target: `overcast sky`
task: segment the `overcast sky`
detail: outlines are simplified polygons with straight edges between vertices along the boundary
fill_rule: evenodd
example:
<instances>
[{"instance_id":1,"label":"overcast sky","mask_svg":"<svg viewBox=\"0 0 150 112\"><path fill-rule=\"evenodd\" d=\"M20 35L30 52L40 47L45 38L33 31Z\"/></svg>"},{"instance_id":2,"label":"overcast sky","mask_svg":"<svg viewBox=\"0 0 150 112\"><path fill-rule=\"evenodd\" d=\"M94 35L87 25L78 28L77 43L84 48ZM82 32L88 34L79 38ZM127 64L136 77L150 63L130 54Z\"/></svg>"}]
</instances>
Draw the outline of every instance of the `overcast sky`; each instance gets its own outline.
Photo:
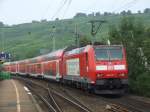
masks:
<instances>
[{"instance_id":1,"label":"overcast sky","mask_svg":"<svg viewBox=\"0 0 150 112\"><path fill-rule=\"evenodd\" d=\"M57 17L60 18L64 19L65 18L70 18L74 16L77 12L91 13L92 12L98 12L98 11L102 13L105 11L112 12L119 12L123 10L127 10L129 9L133 11L133 12L137 12L138 10L142 10L146 8L150 8L150 0L0 0L0 21L5 22L3 23L11 25L14 24L18 24L23 23L30 22L33 20L39 20L44 19L51 20L57 18Z\"/></svg>"}]
</instances>

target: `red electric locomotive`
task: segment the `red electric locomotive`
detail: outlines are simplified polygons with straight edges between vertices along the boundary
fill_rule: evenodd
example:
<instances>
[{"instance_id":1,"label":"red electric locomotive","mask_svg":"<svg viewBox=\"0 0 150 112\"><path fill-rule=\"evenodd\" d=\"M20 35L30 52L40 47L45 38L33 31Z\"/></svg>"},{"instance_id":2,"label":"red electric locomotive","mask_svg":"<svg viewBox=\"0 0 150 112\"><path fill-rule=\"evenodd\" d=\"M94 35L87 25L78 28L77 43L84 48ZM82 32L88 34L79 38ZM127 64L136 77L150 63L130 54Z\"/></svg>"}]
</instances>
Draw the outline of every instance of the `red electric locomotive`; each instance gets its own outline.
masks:
<instances>
[{"instance_id":1,"label":"red electric locomotive","mask_svg":"<svg viewBox=\"0 0 150 112\"><path fill-rule=\"evenodd\" d=\"M100 45L96 46L88 45L88 46L71 50L65 52L63 60L64 66L63 78L64 82L68 82L72 84L75 84L76 86L88 89L93 90L97 93L102 94L119 94L124 92L124 91L128 86L128 79L127 72L128 74L127 66L125 50L122 45Z\"/></svg>"}]
</instances>

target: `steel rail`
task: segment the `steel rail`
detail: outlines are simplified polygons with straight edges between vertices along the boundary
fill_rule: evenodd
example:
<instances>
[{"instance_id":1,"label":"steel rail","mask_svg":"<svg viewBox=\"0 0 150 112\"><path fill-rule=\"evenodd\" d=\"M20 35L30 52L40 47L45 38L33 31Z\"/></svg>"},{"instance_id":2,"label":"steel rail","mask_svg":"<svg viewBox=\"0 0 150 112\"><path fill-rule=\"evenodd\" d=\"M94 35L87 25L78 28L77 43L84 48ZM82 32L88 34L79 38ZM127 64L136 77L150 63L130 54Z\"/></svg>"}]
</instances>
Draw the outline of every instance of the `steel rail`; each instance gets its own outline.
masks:
<instances>
[{"instance_id":1,"label":"steel rail","mask_svg":"<svg viewBox=\"0 0 150 112\"><path fill-rule=\"evenodd\" d=\"M57 110L57 112L64 112L62 110L56 102L49 88L48 89L48 93L49 97L51 100L53 104Z\"/></svg>"},{"instance_id":2,"label":"steel rail","mask_svg":"<svg viewBox=\"0 0 150 112\"><path fill-rule=\"evenodd\" d=\"M41 99L46 105L49 109L50 112L57 112L55 108L48 102L46 98L45 98L40 94L35 91L30 85L27 85L27 86L30 90L31 91Z\"/></svg>"},{"instance_id":3,"label":"steel rail","mask_svg":"<svg viewBox=\"0 0 150 112\"><path fill-rule=\"evenodd\" d=\"M59 97L65 100L78 108L85 112L92 112L88 109L84 107L86 106L81 105L74 101L70 99L59 93L53 89L52 88L52 93L53 93Z\"/></svg>"},{"instance_id":4,"label":"steel rail","mask_svg":"<svg viewBox=\"0 0 150 112\"><path fill-rule=\"evenodd\" d=\"M134 103L133 105L129 104L126 104L122 102L116 101L112 101L108 99L100 97L103 101L110 102L113 106L112 105L113 108L120 107L122 107L119 109L123 108L129 111L130 112L144 112L146 111L142 110L141 109L134 106L133 107Z\"/></svg>"},{"instance_id":5,"label":"steel rail","mask_svg":"<svg viewBox=\"0 0 150 112\"><path fill-rule=\"evenodd\" d=\"M65 100L73 105L81 110L85 112L93 112L88 109L84 107L86 106L81 105L74 101L73 101L70 99L64 96L53 89L52 88L51 93L52 93ZM42 88L47 91L48 91L48 88L45 87L40 84L36 83L33 81L19 77L19 79L21 79L28 83L32 85L34 85L38 87ZM55 101L55 103L56 103L56 102Z\"/></svg>"},{"instance_id":6,"label":"steel rail","mask_svg":"<svg viewBox=\"0 0 150 112\"><path fill-rule=\"evenodd\" d=\"M81 103L78 99L74 97L65 89L60 88L61 90L65 92L66 95L67 93L67 96L74 100L74 101L86 109L90 112L94 112L92 110L88 108L85 104Z\"/></svg>"},{"instance_id":7,"label":"steel rail","mask_svg":"<svg viewBox=\"0 0 150 112\"><path fill-rule=\"evenodd\" d=\"M128 112L145 112L145 111L135 106L133 105L135 104L130 105L132 104L126 104L122 102L116 101L112 101L108 99L104 98L101 97L101 99L112 104L117 105L121 107L123 107L127 109L127 110L131 110ZM71 103L77 107L78 107L84 111L87 112L91 112L89 110L84 108L84 107L77 103L67 98L53 90L53 91L50 92L60 97L61 98L63 98L67 101ZM40 84L36 83L35 82L30 80L29 84L30 83L32 83L32 84L42 88L46 90L49 89L45 87ZM29 81L28 79L21 78L21 79Z\"/></svg>"}]
</instances>

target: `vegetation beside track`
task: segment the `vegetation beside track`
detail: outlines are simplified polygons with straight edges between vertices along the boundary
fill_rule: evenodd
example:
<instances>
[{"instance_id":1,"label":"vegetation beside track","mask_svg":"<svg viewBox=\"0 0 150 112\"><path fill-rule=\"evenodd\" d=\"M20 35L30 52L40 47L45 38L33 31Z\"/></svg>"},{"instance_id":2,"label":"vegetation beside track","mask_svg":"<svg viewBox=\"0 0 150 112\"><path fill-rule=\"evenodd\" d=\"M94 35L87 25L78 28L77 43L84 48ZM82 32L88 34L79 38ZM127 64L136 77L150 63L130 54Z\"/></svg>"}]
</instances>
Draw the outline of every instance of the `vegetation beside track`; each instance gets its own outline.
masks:
<instances>
[{"instance_id":1,"label":"vegetation beside track","mask_svg":"<svg viewBox=\"0 0 150 112\"><path fill-rule=\"evenodd\" d=\"M0 79L3 79L1 80L6 79L10 79L11 77L9 73L4 72L0 72Z\"/></svg>"},{"instance_id":2,"label":"vegetation beside track","mask_svg":"<svg viewBox=\"0 0 150 112\"><path fill-rule=\"evenodd\" d=\"M150 96L150 55L150 26L149 28L144 25L143 21L139 20L137 21L134 16L127 16L123 18L118 26L111 26L109 33L109 37L112 43L122 43L125 47L127 51L127 56L129 71L129 82L131 91L134 93L146 96Z\"/></svg>"}]
</instances>

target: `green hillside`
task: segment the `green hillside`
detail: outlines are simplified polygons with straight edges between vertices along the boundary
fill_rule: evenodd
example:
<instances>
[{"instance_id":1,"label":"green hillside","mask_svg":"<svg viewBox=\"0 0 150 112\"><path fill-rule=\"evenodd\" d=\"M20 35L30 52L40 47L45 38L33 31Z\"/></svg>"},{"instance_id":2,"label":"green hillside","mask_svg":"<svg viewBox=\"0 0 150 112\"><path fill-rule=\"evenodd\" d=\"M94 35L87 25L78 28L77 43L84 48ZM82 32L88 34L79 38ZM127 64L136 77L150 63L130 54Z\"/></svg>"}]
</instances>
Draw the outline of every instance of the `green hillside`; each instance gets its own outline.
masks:
<instances>
[{"instance_id":1,"label":"green hillside","mask_svg":"<svg viewBox=\"0 0 150 112\"><path fill-rule=\"evenodd\" d=\"M18 25L11 26L8 28L0 28L0 34L1 32L0 39L0 51L4 51L12 53L13 57L17 60L19 59L30 58L41 54L40 52L46 49L47 52L52 50L52 38L51 34L53 25L56 26L56 31L55 35L56 41L56 47L57 49L74 44L75 44L74 29L75 31L75 24L77 24L78 28L78 32L82 35L81 38L84 37L91 38L90 32L91 28L91 24L87 22L94 19L102 20L106 20L108 22L104 24L103 25L101 29L98 33L95 40L100 41L108 38L108 36L109 26L113 24L117 25L120 23L121 19L124 16L118 15L110 15L106 16L102 15L101 16L93 17L80 17L72 19L63 20L49 21L37 22L35 21L31 23L22 24ZM144 22L145 26L148 27L150 26L150 14L134 14L133 16L138 20Z\"/></svg>"}]
</instances>

